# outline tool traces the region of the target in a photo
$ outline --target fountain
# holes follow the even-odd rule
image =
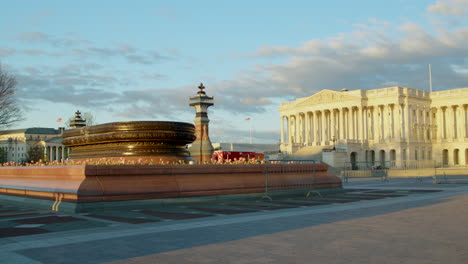
[[[72,149],[69,158],[73,160],[83,160],[92,161],[104,158],[111,159],[117,159],[124,158],[127,160],[145,160],[177,162],[182,161],[186,162],[193,160],[186,148],[187,144],[191,143],[196,139],[195,134],[195,128],[193,124],[178,122],[152,121],[129,121],[110,123],[87,127],[86,126],[64,131],[63,136],[63,144]]]
[[[42,204],[38,199],[49,200],[52,210],[78,210],[88,204],[98,202],[104,202],[183,197],[267,192],[267,190],[298,189],[342,188],[342,184],[339,178],[327,173],[328,165],[311,163],[303,164],[298,163],[234,164],[209,164],[209,159],[213,150],[209,137],[207,108],[213,104],[213,97],[208,97],[203,90],[204,86],[200,84],[197,96],[190,98],[190,105],[196,108],[195,126],[189,123],[156,121],[137,121],[117,122],[87,127],[78,110],[75,117],[70,124],[73,129],[63,131],[63,144],[72,149],[69,158],[84,165],[59,166],[0,167],[0,198],[7,199],[16,196],[23,202],[27,201]],[[113,161],[123,159],[132,161],[139,160],[153,160],[152,165],[141,165],[135,164],[119,165]],[[194,141],[191,151],[200,164],[188,162],[193,160],[185,146]],[[105,163],[98,162],[105,157]]]

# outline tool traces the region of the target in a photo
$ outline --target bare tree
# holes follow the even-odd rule
[[[21,111],[16,104],[15,98],[14,97],[16,84],[17,84],[16,78],[7,72],[3,70],[0,63],[0,126],[8,126],[15,122],[23,120]]]

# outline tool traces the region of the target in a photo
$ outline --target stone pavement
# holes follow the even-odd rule
[[[116,209],[80,214],[70,214],[35,211],[29,208],[17,208],[0,203],[0,263],[234,263],[468,263],[468,193],[468,183],[433,184],[429,178],[422,181],[411,179],[392,179],[388,182],[383,182],[378,179],[352,179],[344,185],[347,192],[316,197],[308,200],[294,196],[274,198],[272,202],[260,201],[256,198],[246,200],[212,201],[168,206],[164,208],[146,207],[129,210]]]

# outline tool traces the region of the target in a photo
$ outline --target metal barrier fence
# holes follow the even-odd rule
[[[306,196],[309,197],[313,193],[320,195],[320,193],[314,190],[316,183],[316,166],[312,166],[296,167],[291,168],[287,166],[274,166],[280,164],[317,164],[315,160],[270,160],[265,163],[265,189],[263,194],[262,199],[272,200],[270,195],[270,191],[274,190],[276,191],[280,190],[303,189],[310,189]],[[287,182],[283,182],[281,176],[289,173],[294,173],[297,177],[298,181],[293,184]]]
[[[345,162],[343,171],[342,172],[342,180],[347,183],[349,178],[376,177],[380,177],[384,181],[388,181],[388,170],[394,166],[394,162],[381,162],[373,161],[375,162],[367,161],[362,161],[358,162]]]
[[[409,178],[414,179],[418,182],[423,182],[424,179],[432,181],[433,184],[456,183],[468,183],[468,168],[464,169],[461,167],[443,167],[437,162],[433,160],[404,160],[398,164],[393,161],[380,162],[380,161],[371,162],[367,161],[351,162],[345,162],[343,171],[341,175],[343,182],[348,182],[348,178],[380,178],[384,181],[389,181],[390,178],[394,177]]]

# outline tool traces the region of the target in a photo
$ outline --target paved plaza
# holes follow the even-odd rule
[[[261,199],[261,195],[249,196],[230,196],[190,199],[165,204],[148,202],[76,213],[52,212],[0,201],[0,263],[219,263],[468,263],[468,181],[453,176],[442,184],[434,184],[433,178],[393,178],[388,181],[378,179],[351,179],[344,185],[344,192],[313,193],[307,199],[304,191],[272,193],[272,200]]]

